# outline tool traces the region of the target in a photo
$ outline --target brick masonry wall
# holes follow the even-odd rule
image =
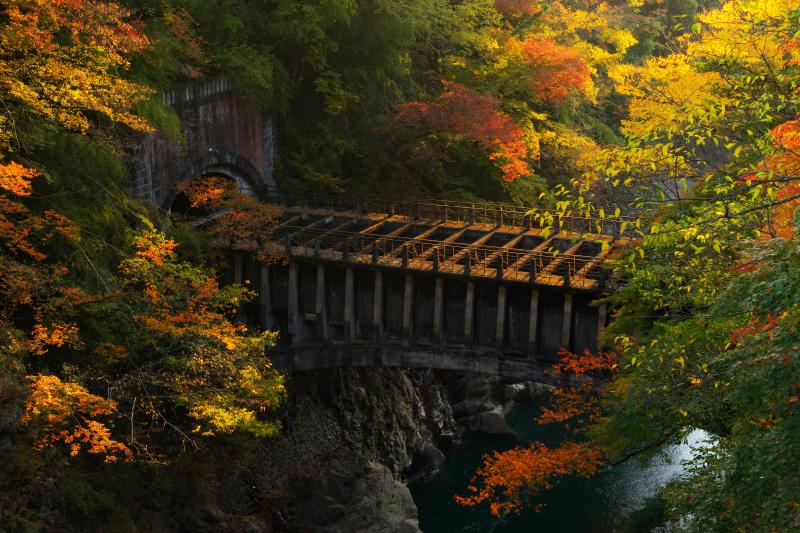
[[[274,128],[271,115],[259,105],[243,97],[230,93],[224,93],[173,103],[181,120],[183,139],[171,140],[159,133],[145,135],[134,155],[133,174],[133,193],[136,197],[149,200],[162,207],[168,208],[176,192],[175,183],[182,179],[199,175],[209,167],[225,167],[243,177],[255,188],[265,185],[274,186],[272,167],[274,154]]]

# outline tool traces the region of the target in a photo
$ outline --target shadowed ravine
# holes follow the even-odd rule
[[[549,444],[556,444],[565,434],[563,428],[551,426],[536,426],[534,420],[539,410],[539,403],[530,403],[515,408],[506,418],[509,425],[520,437],[468,434],[448,451],[446,464],[436,477],[427,482],[411,483],[410,488],[419,512],[419,522],[421,531],[441,533],[472,532],[512,532],[547,531],[593,533],[625,530],[632,513],[645,515],[638,520],[652,520],[648,502],[667,481],[682,471],[681,461],[691,456],[691,445],[697,445],[704,437],[703,431],[695,431],[689,437],[689,443],[668,447],[665,451],[642,464],[633,460],[602,472],[592,479],[569,479],[543,494],[539,500],[547,505],[539,512],[527,507],[520,515],[510,515],[499,519],[491,518],[486,507],[466,508],[455,504],[453,494],[465,494],[465,488],[479,465],[482,454],[495,450],[509,449],[517,442],[543,441]],[[652,511],[658,521],[658,511]]]

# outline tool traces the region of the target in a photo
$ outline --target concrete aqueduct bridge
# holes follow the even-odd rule
[[[423,367],[472,371],[547,382],[555,379],[545,374],[561,346],[576,350],[597,348],[597,336],[608,320],[604,305],[590,305],[608,291],[603,262],[629,242],[631,221],[564,217],[551,220],[558,233],[549,233],[536,218],[527,216],[525,208],[425,200],[359,201],[339,196],[292,195],[276,189],[272,166],[275,147],[272,116],[266,109],[242,96],[223,75],[168,90],[162,96],[163,103],[173,107],[181,122],[181,140],[156,133],[144,136],[132,160],[132,193],[174,212],[186,212],[176,185],[181,180],[205,175],[222,176],[235,181],[243,193],[283,204],[279,227],[264,245],[269,253],[287,258],[285,263],[263,267],[246,253],[234,257],[231,281],[249,281],[259,292],[258,301],[248,306],[245,316],[251,322],[281,331],[281,345],[270,355],[278,368],[307,369],[352,366]]]
[[[423,200],[363,201],[346,209],[340,199],[315,199],[305,195],[295,201],[285,195],[279,225],[264,247],[267,253],[285,258],[284,262],[265,267],[245,254],[234,255],[232,281],[248,281],[260,294],[244,313],[250,322],[281,331],[281,343],[271,355],[275,368],[299,370],[373,366],[444,369],[475,372],[549,383],[561,382],[563,378],[552,373],[552,365],[561,347],[576,351],[598,349],[598,337],[608,321],[605,304],[592,304],[608,292],[607,273],[602,263],[629,243],[629,221],[565,217],[555,220],[556,233],[543,229],[525,208]]]

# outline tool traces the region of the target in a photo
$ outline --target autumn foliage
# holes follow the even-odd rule
[[[0,311],[0,327],[22,305],[29,306],[37,303],[37,295],[48,292],[54,284],[66,274],[67,270],[63,265],[46,263],[48,256],[44,247],[58,238],[69,240],[76,238],[76,227],[65,217],[54,210],[32,211],[24,204],[24,199],[31,195],[33,179],[40,174],[36,171],[14,162],[0,165],[0,253],[0,292],[6,303]],[[33,337],[35,353],[43,350],[41,332]]]
[[[241,286],[220,287],[215,277],[208,270],[179,260],[175,251],[176,243],[157,231],[144,231],[135,238],[136,254],[121,263],[125,292],[121,295],[134,312],[131,319],[142,328],[143,337],[128,338],[124,344],[130,349],[151,350],[153,342],[162,354],[151,361],[150,386],[174,398],[187,409],[186,415],[197,423],[192,430],[179,433],[187,443],[192,440],[187,433],[198,433],[204,436],[245,431],[260,436],[275,434],[280,425],[263,416],[279,404],[284,392],[282,378],[274,371],[264,351],[274,343],[276,334],[269,331],[251,331],[235,319],[236,310],[255,294]],[[135,373],[124,377],[128,395],[141,398],[144,418],[156,418],[142,425],[140,446],[146,446],[146,436],[171,407],[162,397],[143,391]]]
[[[467,488],[468,496],[456,496],[456,502],[462,505],[471,506],[488,503],[491,514],[498,517],[509,512],[520,512],[527,502],[533,501],[533,508],[538,511],[543,505],[534,501],[542,491],[553,487],[561,477],[572,476],[592,477],[604,462],[603,452],[590,440],[570,440],[552,448],[540,442],[502,452],[494,452],[484,456],[483,463]],[[575,354],[562,350],[560,362],[553,368],[558,372],[579,378],[579,384],[554,390],[550,406],[544,407],[536,422],[540,424],[562,424],[579,436],[600,417],[600,383],[616,370],[617,356],[612,353],[591,354],[587,349],[583,354]]]
[[[497,11],[509,17],[528,16],[532,16],[542,11],[538,1],[534,0],[495,0],[495,7]]]
[[[512,118],[501,110],[499,101],[491,95],[482,94],[459,83],[444,82],[444,93],[432,102],[411,102],[401,105],[395,118],[395,124],[409,126],[424,125],[427,131],[442,133],[475,142],[489,153],[488,158],[497,163],[505,181],[512,181],[522,176],[530,174],[531,170],[526,160],[528,150],[522,129],[514,123]],[[421,158],[435,156],[430,150],[423,150],[415,156]]]
[[[504,452],[496,452],[484,457],[484,463],[477,473],[481,480],[481,488],[471,485],[466,488],[474,494],[464,497],[456,496],[456,502],[462,505],[471,506],[489,501],[489,508],[492,515],[497,517],[512,511],[519,512],[525,500],[536,497],[542,491],[553,487],[559,477],[572,475],[590,477],[595,474],[601,459],[601,453],[589,444],[572,442],[551,449],[542,443],[534,443],[524,448],[517,448]],[[534,509],[539,510],[542,504],[534,504]]]
[[[220,249],[258,254],[277,217],[275,209],[241,194],[236,181],[214,174],[177,184],[189,203],[186,213],[170,213],[126,196],[128,134],[150,133],[154,124],[180,137],[179,116],[154,95],[208,74],[225,73],[240,94],[275,106],[282,184],[326,190],[396,191],[589,211],[595,201],[654,216],[637,221],[641,244],[615,258],[614,328],[621,342],[623,374],[604,390],[603,382],[617,372],[616,354],[565,354],[556,371],[565,378],[535,422],[562,425],[570,434],[561,445],[538,443],[488,455],[459,503],[487,507],[496,516],[517,511],[566,476],[592,476],[604,463],[606,454],[627,457],[677,441],[689,427],[709,427],[719,439],[663,495],[680,524],[704,531],[798,530],[798,304],[800,161],[798,0],[687,1],[373,0],[190,2],[116,2],[109,0],[0,0],[0,386],[0,520],[23,509],[10,529],[63,529],[64,515],[40,516],[64,502],[105,504],[116,495],[84,488],[101,462],[168,462],[183,450],[200,448],[213,435],[270,436],[280,429],[273,412],[284,396],[284,383],[266,355],[277,335],[245,326],[236,317],[254,292],[246,286],[221,286],[211,257]],[[119,509],[85,506],[89,529],[113,529]],[[64,490],[72,482],[84,496],[70,500]],[[34,481],[17,487],[20,471]],[[101,466],[116,473],[134,467]]]
[[[0,111],[0,143],[10,143],[14,118],[8,114],[18,105],[43,116],[68,129],[86,133],[92,128],[92,113],[98,113],[112,120],[140,130],[148,130],[150,125],[130,111],[132,105],[149,95],[149,89],[121,78],[117,73],[129,66],[131,56],[146,49],[150,45],[147,37],[129,21],[128,11],[116,3],[90,0],[5,0],[1,3],[6,20],[0,39],[0,89],[10,106]]]
[[[206,211],[211,211],[223,209],[230,200],[236,197],[239,193],[239,188],[235,181],[227,177],[212,175],[182,180],[176,184],[176,188],[185,195],[189,202],[189,207],[195,209],[200,208]]]
[[[767,181],[772,180],[778,191],[775,195],[776,201],[781,202],[776,206],[772,219],[771,232],[780,237],[787,238],[795,238],[794,212],[800,205],[800,178],[789,179],[800,175],[800,117],[779,125],[771,131],[771,136],[775,144],[775,154],[768,158],[765,165],[767,172],[756,175],[749,175],[745,177],[756,182],[763,180]]]
[[[133,318],[152,331],[172,336],[191,334],[212,338],[231,350],[237,349],[242,339],[239,334],[246,330],[245,325],[232,322],[226,312],[231,313],[239,299],[245,300],[247,293],[231,293],[220,288],[215,278],[179,262],[175,250],[177,243],[154,231],[141,233],[135,240],[136,254],[122,263],[121,270],[127,287],[133,290],[132,296],[144,299],[146,313],[136,314]],[[227,301],[228,293],[236,299],[232,302]]]
[[[69,354],[79,361],[88,357],[91,369],[101,370],[113,384],[105,399],[93,393],[84,384],[48,374],[27,376],[32,390],[26,402],[22,421],[35,435],[38,448],[64,446],[72,458],[83,452],[103,457],[106,462],[141,458],[154,459],[165,455],[156,438],[168,428],[186,445],[197,446],[196,438],[245,431],[258,436],[273,435],[280,426],[266,416],[283,398],[282,380],[265,357],[265,349],[274,342],[275,333],[250,331],[234,319],[237,308],[251,297],[253,292],[239,286],[220,287],[215,277],[205,269],[178,260],[175,242],[153,229],[139,233],[134,239],[134,250],[120,265],[121,281],[113,292],[93,297],[69,286],[36,309],[37,322],[31,330],[27,351],[42,362]],[[117,315],[115,330],[97,341],[90,332],[97,322],[97,315]],[[81,321],[91,324],[84,333],[78,325]],[[82,317],[74,322],[63,321],[63,316]]]
[[[521,40],[510,38],[506,43],[506,52],[509,56],[516,57],[530,69],[529,82],[533,94],[545,102],[552,104],[563,103],[572,92],[586,92],[591,86],[591,73],[588,65],[576,49],[557,43],[553,38],[547,37],[532,36]]]
[[[757,335],[766,333],[768,334],[777,328],[780,322],[780,317],[773,314],[769,314],[765,317],[761,318],[757,317],[753,317],[750,322],[734,329],[730,333],[729,338],[732,345],[748,340]]]
[[[41,448],[62,445],[66,447],[70,456],[75,458],[81,451],[103,457],[105,462],[114,462],[120,460],[130,460],[133,454],[125,444],[113,438],[109,424],[97,419],[113,417],[117,412],[117,402],[92,394],[79,384],[66,382],[53,375],[35,375],[27,377],[31,387],[31,393],[24,407],[23,422],[33,426],[38,435],[37,446]]]
[[[165,430],[187,445],[202,436],[243,431],[262,436],[275,433],[279,427],[267,414],[282,399],[282,379],[271,367],[264,350],[274,342],[274,333],[251,331],[236,321],[236,311],[253,293],[241,287],[221,287],[210,269],[178,260],[178,243],[153,228],[141,210],[109,203],[109,209],[123,209],[146,229],[129,227],[129,249],[115,249],[108,264],[98,267],[99,260],[86,252],[87,240],[70,218],[50,207],[50,202],[37,192],[49,186],[42,178],[49,170],[28,160],[30,131],[88,139],[110,152],[116,148],[104,129],[113,124],[148,133],[152,127],[135,112],[135,106],[149,97],[153,90],[124,78],[134,56],[149,49],[152,44],[130,12],[115,2],[76,0],[1,1],[3,17],[0,39],[0,240],[0,333],[6,344],[0,348],[0,361],[15,368],[31,367],[26,379],[19,378],[24,400],[18,423],[32,438],[35,449],[60,449],[77,462],[82,455],[97,456],[107,462],[161,458],[172,452]],[[98,286],[89,293],[71,270],[77,256],[94,270]],[[115,192],[101,187],[94,194],[115,197]],[[212,202],[218,195],[211,188],[203,201]]]
[[[280,208],[242,193],[237,183],[226,177],[211,175],[197,177],[179,182],[176,187],[187,197],[190,206],[197,213],[204,213],[205,217],[197,215],[195,219],[214,239],[221,248],[255,252],[261,260],[268,260],[258,245],[266,240],[275,226],[275,221],[280,212]]]
[[[0,165],[0,189],[9,194],[14,196],[21,197],[28,196],[31,191],[31,180],[40,174],[38,172],[12,161],[6,164]]]
[[[46,262],[48,255],[44,248],[56,238],[74,239],[78,236],[74,224],[62,214],[50,209],[32,211],[24,201],[32,195],[33,180],[42,173],[26,164],[7,159],[22,148],[19,119],[35,117],[57,127],[84,134],[89,133],[101,116],[139,130],[150,130],[146,122],[132,112],[132,107],[151,92],[144,87],[123,79],[118,73],[130,66],[130,56],[148,47],[147,37],[127,20],[130,14],[117,3],[76,0],[30,1],[7,0],[1,3],[4,15],[3,29],[0,35],[0,98],[4,102],[0,112],[0,249],[0,292],[6,299],[7,305],[0,316],[0,320],[12,314],[18,305],[35,305],[35,294],[45,292],[68,271],[64,266]]]

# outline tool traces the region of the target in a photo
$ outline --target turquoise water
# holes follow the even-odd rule
[[[633,460],[605,470],[591,479],[566,479],[553,489],[544,493],[539,500],[546,505],[539,513],[530,509],[498,519],[491,518],[486,507],[467,508],[457,505],[453,500],[453,494],[465,494],[465,488],[479,464],[482,454],[494,450],[507,450],[519,442],[542,441],[552,445],[564,437],[564,431],[558,428],[537,426],[534,421],[539,411],[539,405],[528,405],[515,410],[506,418],[509,424],[519,435],[519,439],[481,435],[467,435],[447,453],[448,460],[442,471],[430,482],[412,484],[410,488],[419,510],[420,527],[425,533],[498,532],[565,532],[588,533],[617,531],[631,513],[640,509],[668,480],[682,471],[681,461],[690,457],[692,445],[699,443],[705,435],[697,430],[689,436],[688,443],[678,446],[672,446],[644,464]]]

